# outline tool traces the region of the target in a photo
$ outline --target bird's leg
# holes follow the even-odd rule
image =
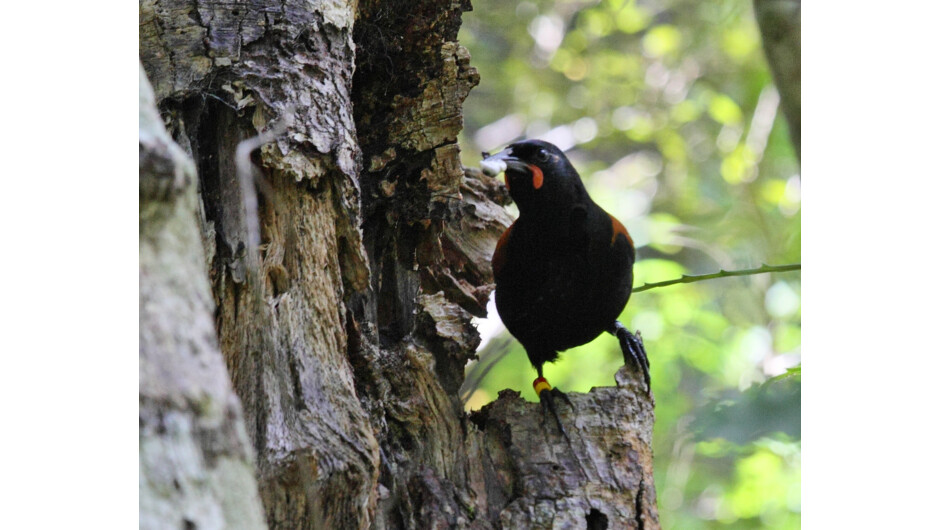
[[[620,343],[624,358],[624,363],[631,362],[642,371],[648,395],[651,390],[651,383],[649,369],[649,360],[639,332],[635,335],[630,332],[621,322],[616,321],[609,332],[617,337]]]
[[[566,394],[557,389],[552,387],[543,376],[541,366],[537,366],[538,378],[533,382],[533,386],[544,410],[550,411],[561,433],[570,446],[571,442],[558,414],[555,398],[559,398],[565,401],[570,407],[574,408],[572,403]]]

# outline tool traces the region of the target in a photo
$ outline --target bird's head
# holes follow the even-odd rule
[[[484,152],[484,158],[481,162],[481,169],[486,175],[495,176],[502,172],[505,172],[505,182],[511,196],[522,212],[531,208],[558,206],[567,202],[580,201],[587,195],[579,175],[563,152],[556,145],[540,140],[526,140],[512,144],[502,151],[493,155]]]

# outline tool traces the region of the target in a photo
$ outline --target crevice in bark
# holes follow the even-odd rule
[[[244,253],[245,241],[237,231],[242,214],[231,207],[239,205],[225,200],[225,194],[232,192],[235,163],[234,158],[234,148],[240,135],[231,133],[237,126],[237,120],[230,108],[215,100],[206,98],[200,104],[193,101],[197,97],[184,104],[188,121],[186,128],[194,134],[190,139],[200,177],[201,197],[208,222],[212,223],[216,239],[216,262],[212,264],[212,270],[225,271],[236,267],[236,260]],[[244,269],[235,275],[237,283],[244,281]],[[216,283],[222,278],[215,278]]]
[[[645,526],[643,516],[643,494],[645,486],[645,482],[641,479],[636,493],[635,512],[635,520],[637,524],[637,528],[640,530],[644,530]]]
[[[242,410],[226,374],[212,320],[212,306],[197,213],[196,168],[183,149],[172,141],[160,120],[149,83],[141,67],[140,82],[140,321],[140,529],[153,529],[187,525],[210,527],[262,527],[262,508],[257,491],[248,437],[242,419]]]
[[[247,290],[257,287],[246,284],[248,276],[246,253],[247,236],[243,201],[236,178],[234,154],[239,142],[253,135],[252,126],[245,115],[236,111],[219,97],[208,97],[209,92],[179,101],[170,99],[164,102],[164,112],[178,119],[183,133],[187,134],[188,143],[199,172],[200,197],[207,227],[214,237],[215,252],[208,270],[216,305],[215,322],[217,333],[222,337],[228,318],[235,322],[249,322],[256,318],[257,300]],[[228,370],[246,408],[250,412],[246,418],[259,462],[263,456],[260,448],[265,445],[267,409],[256,399],[264,393],[261,379],[249,383],[249,373],[260,373],[263,369],[260,352],[266,348],[256,345],[248,346],[248,351],[233,351],[230,344],[226,343],[223,349]],[[258,188],[259,212],[266,212],[268,208],[265,195]],[[223,311],[228,295],[232,301],[230,315]],[[245,388],[253,388],[252,392],[245,392]]]

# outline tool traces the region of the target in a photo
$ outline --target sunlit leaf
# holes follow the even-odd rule
[[[599,37],[607,36],[613,29],[613,22],[608,14],[600,10],[593,9],[585,11],[582,15],[581,20],[582,27],[590,34]]]
[[[721,165],[721,174],[725,181],[731,184],[738,184],[754,180],[756,173],[756,157],[752,150],[746,145],[740,145],[723,159]]]
[[[650,29],[646,34],[643,39],[644,50],[650,55],[654,57],[660,57],[675,53],[681,44],[682,40],[681,32],[675,26],[669,25],[660,25]]]
[[[746,26],[744,27],[735,27],[725,31],[722,37],[722,48],[728,56],[738,61],[742,61],[749,55],[755,52],[760,46],[759,36],[752,26]]]
[[[718,122],[724,124],[736,124],[741,122],[742,118],[742,111],[736,102],[729,97],[723,94],[715,94],[712,98],[708,108],[709,115]]]
[[[632,34],[640,31],[647,27],[652,19],[652,15],[649,10],[633,2],[631,2],[619,9],[616,14],[615,21],[617,28],[621,31],[628,34]]]

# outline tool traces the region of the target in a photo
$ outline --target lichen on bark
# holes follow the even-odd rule
[[[196,213],[196,176],[193,162],[169,137],[158,115],[151,87],[141,67],[140,76],[140,260],[139,443],[139,526],[143,529],[192,526],[202,528],[257,528],[263,526],[262,510],[256,484],[249,440],[245,431],[240,403],[233,391],[220,351],[212,319],[213,308]]]

